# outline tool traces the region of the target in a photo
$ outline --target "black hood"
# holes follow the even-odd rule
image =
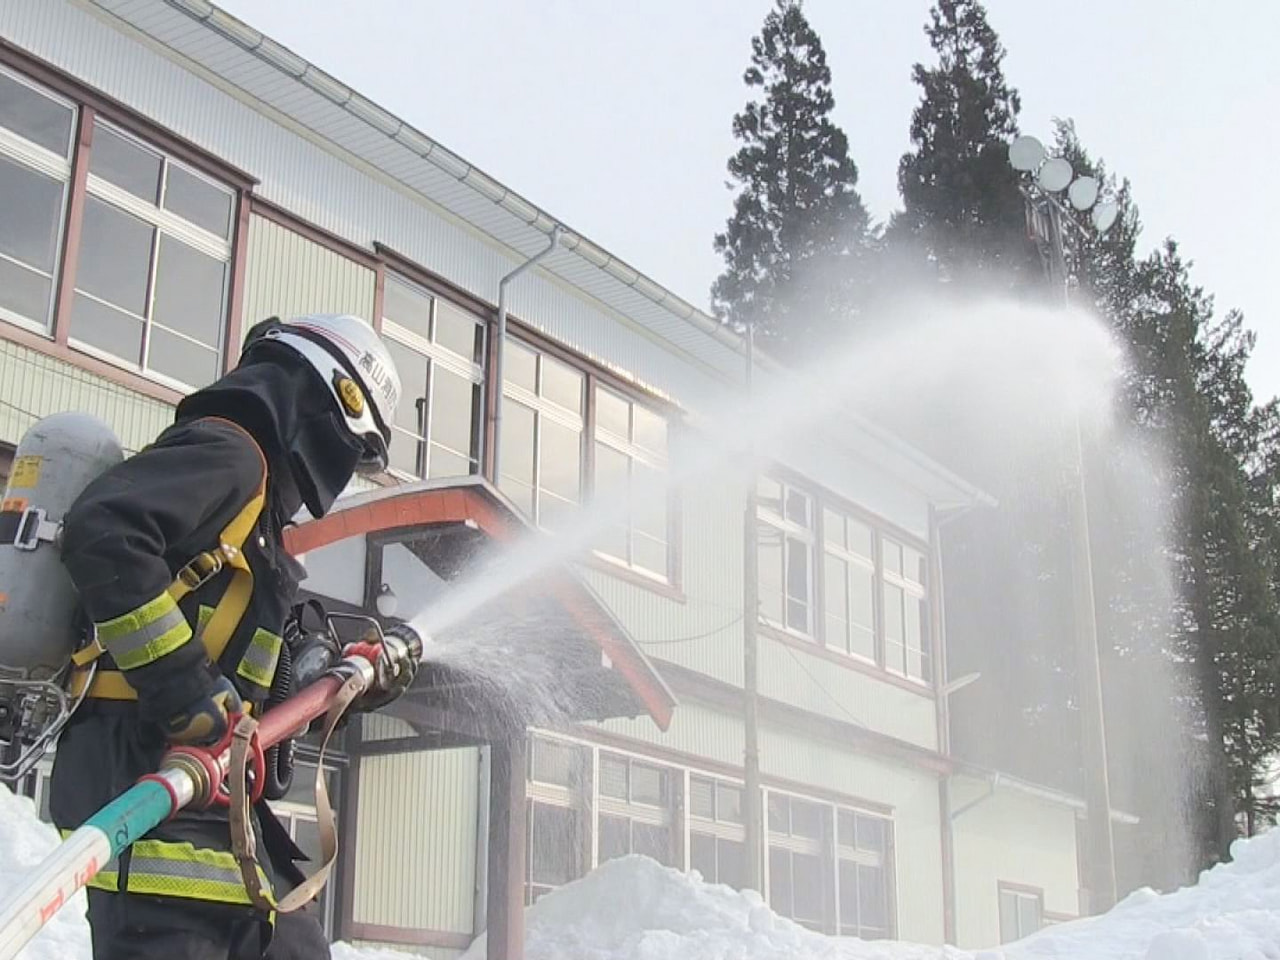
[[[327,386],[313,369],[289,349],[272,342],[260,342],[245,353],[238,367],[211,385],[183,399],[177,409],[177,422],[216,415],[243,426],[263,448],[271,473],[272,495],[287,519],[304,503],[314,517],[323,516],[350,480],[362,452],[359,444],[346,430]]]

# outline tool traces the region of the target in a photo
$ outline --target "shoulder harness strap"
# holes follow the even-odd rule
[[[225,423],[240,432],[252,443],[261,461],[261,478],[253,496],[219,534],[218,543],[214,549],[199,554],[181,568],[167,590],[176,603],[198,589],[228,566],[233,570],[230,582],[199,635],[211,660],[215,662],[221,657],[248,607],[253,591],[254,577],[243,551],[243,545],[252,532],[265,505],[268,474],[267,461],[260,447],[250,434],[232,421],[212,417],[207,419]],[[90,684],[88,696],[109,699],[135,700],[137,695],[123,673],[116,671],[99,671]],[[95,638],[94,642],[72,655],[75,667],[86,667],[106,651]],[[78,694],[78,687],[85,681],[79,680],[73,686],[73,692]]]

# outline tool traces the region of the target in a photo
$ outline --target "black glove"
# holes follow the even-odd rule
[[[195,746],[211,746],[222,740],[230,728],[230,715],[242,712],[243,704],[240,696],[231,681],[222,674],[215,679],[213,689],[206,695],[188,705],[180,712],[170,717],[164,724],[164,731],[169,742],[176,745]]]

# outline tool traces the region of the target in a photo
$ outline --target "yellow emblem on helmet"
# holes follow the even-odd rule
[[[346,409],[350,415],[358,417],[363,413],[365,404],[363,393],[357,383],[352,379],[343,377],[337,380],[336,387]]]

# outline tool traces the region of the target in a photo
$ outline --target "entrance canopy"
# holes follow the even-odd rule
[[[486,590],[479,608],[428,645],[426,662],[411,692],[387,711],[411,723],[421,734],[438,736],[445,742],[494,742],[530,727],[648,714],[663,731],[669,726],[675,698],[633,641],[586,583],[566,565],[558,565],[492,597]],[[491,556],[522,538],[538,536],[500,493],[480,477],[447,481],[423,481],[338,500],[330,514],[289,529],[285,538],[287,549],[308,567],[304,589],[334,610],[378,616],[378,597],[383,597],[383,612],[405,620],[476,587]]]

